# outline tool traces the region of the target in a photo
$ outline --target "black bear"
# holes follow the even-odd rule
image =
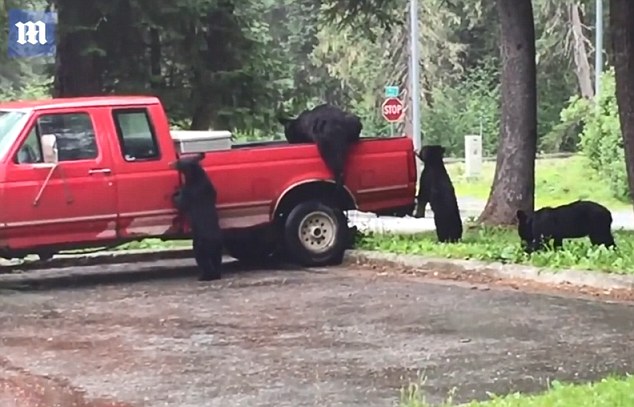
[[[609,248],[616,245],[611,231],[612,217],[611,212],[605,207],[593,201],[578,200],[567,204],[556,207],[544,207],[531,214],[519,209],[516,214],[518,222],[518,233],[525,251],[529,253],[542,249],[547,241],[553,240],[555,249],[561,247],[564,238],[577,238],[588,236],[593,246],[602,244]]]
[[[215,188],[200,164],[205,155],[199,155],[180,158],[170,165],[184,176],[184,183],[174,196],[174,203],[178,210],[187,217],[192,231],[193,249],[196,262],[202,273],[198,280],[205,281],[221,279],[221,271],[223,247],[222,237],[216,205],[217,193]]]
[[[327,168],[333,173],[335,182],[338,188],[343,188],[345,162],[351,145],[359,141],[362,128],[362,124],[359,117],[345,112],[339,108],[328,104],[322,104],[310,110],[305,110],[294,119],[290,118],[278,117],[278,121],[284,126],[285,137],[289,143],[309,143],[314,142],[317,146],[319,153]]]
[[[456,196],[454,188],[443,161],[445,149],[439,145],[429,145],[423,147],[418,154],[424,165],[420,178],[419,191],[416,198],[417,206],[416,217],[424,216],[425,206],[429,202],[434,215],[437,237],[439,242],[455,242],[461,240],[463,228]]]

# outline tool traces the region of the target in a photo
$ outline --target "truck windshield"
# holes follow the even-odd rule
[[[20,131],[23,124],[21,119],[25,118],[26,113],[21,111],[12,110],[10,111],[0,111],[0,157],[4,156],[5,151],[9,148],[15,138]]]

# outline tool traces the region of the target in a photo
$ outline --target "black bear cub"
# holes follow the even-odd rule
[[[174,203],[178,210],[187,217],[192,231],[193,243],[193,249],[196,262],[202,273],[199,278],[200,282],[221,279],[221,272],[223,245],[221,231],[216,206],[217,193],[215,188],[200,164],[205,155],[199,154],[195,156],[183,157],[174,162],[171,166],[182,174],[184,178],[184,184],[174,196]]]
[[[284,126],[285,136],[288,142],[292,144],[299,143],[316,143],[320,155],[326,166],[333,174],[335,182],[338,188],[343,188],[345,164],[351,145],[359,141],[362,128],[362,124],[359,117],[345,112],[338,107],[327,104],[322,104],[310,110],[305,110],[294,119],[278,117],[278,121]]]
[[[612,217],[611,212],[605,207],[593,201],[579,200],[557,207],[544,207],[531,214],[519,209],[516,214],[518,222],[518,234],[522,242],[525,252],[530,253],[544,248],[547,241],[553,240],[555,249],[561,247],[565,238],[577,238],[588,236],[593,245],[604,245],[609,248],[616,245],[611,231]]]
[[[454,187],[444,165],[443,159],[445,148],[439,145],[429,145],[423,147],[418,155],[424,165],[420,178],[418,194],[416,198],[417,204],[416,217],[424,216],[425,206],[429,202],[434,215],[437,237],[439,242],[455,242],[461,240],[463,228]]]

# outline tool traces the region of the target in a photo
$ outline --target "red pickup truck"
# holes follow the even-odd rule
[[[181,182],[179,174],[169,166],[181,154],[170,131],[168,119],[159,98],[147,96],[106,96],[83,98],[64,98],[3,103],[0,108],[0,257],[17,259],[35,253],[45,260],[61,250],[108,247],[145,238],[188,239],[189,229],[173,206],[172,195]],[[412,143],[408,137],[391,138],[364,138],[352,149],[346,168],[346,191],[338,196],[331,177],[313,144],[290,145],[284,141],[269,141],[232,145],[227,148],[208,151],[202,163],[218,191],[218,210],[229,254],[239,259],[253,259],[267,255],[281,245],[292,251],[296,260],[305,265],[325,264],[344,253],[347,230],[343,211],[354,209],[385,215],[412,213],[417,176]]]

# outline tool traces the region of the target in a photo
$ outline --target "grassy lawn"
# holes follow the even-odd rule
[[[580,385],[563,384],[559,382],[553,382],[549,390],[541,394],[531,395],[513,394],[502,397],[494,397],[491,401],[475,402],[461,405],[465,407],[630,407],[634,406],[634,375],[623,379],[617,378],[607,378],[595,383]],[[400,407],[429,407],[417,386],[411,386],[408,390],[403,392]],[[445,407],[453,406],[449,402]]]
[[[565,240],[563,249],[555,251],[550,250],[528,255],[522,251],[516,229],[512,228],[472,227],[465,230],[462,243],[442,244],[437,242],[435,231],[411,235],[376,234],[363,236],[357,244],[357,249],[373,250],[398,253],[457,259],[470,259],[486,261],[498,261],[508,263],[528,264],[540,267],[547,267],[557,269],[579,269],[600,271],[618,274],[634,274],[634,231],[614,231],[617,248],[593,247],[587,238]]]
[[[631,208],[631,204],[617,200],[612,196],[608,186],[600,180],[597,174],[588,166],[586,157],[579,155],[566,158],[540,159],[536,161],[536,208],[547,206],[556,206],[579,199],[590,199],[598,202],[612,209],[623,209]],[[495,162],[484,162],[480,179],[469,182],[464,178],[464,163],[450,163],[447,167],[459,197],[469,197],[487,200],[495,171]]]

